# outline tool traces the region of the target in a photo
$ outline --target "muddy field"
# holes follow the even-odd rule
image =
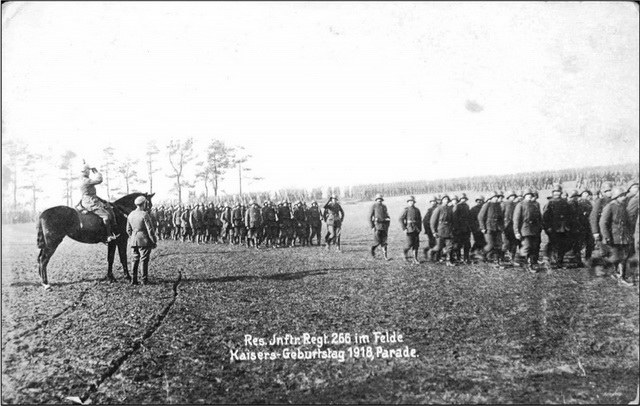
[[[372,236],[364,217],[371,203],[344,204],[343,253],[316,246],[257,250],[239,246],[207,245],[162,241],[152,255],[149,286],[127,286],[118,263],[115,272],[119,282],[106,282],[106,246],[82,245],[66,238],[50,262],[49,277],[53,290],[42,290],[36,268],[37,250],[35,224],[2,226],[2,403],[73,403],[67,397],[77,397],[88,403],[586,403],[627,403],[635,398],[638,381],[638,288],[621,286],[605,273],[583,269],[569,269],[531,274],[519,268],[497,269],[483,264],[449,267],[433,264],[410,265],[402,261],[403,238],[398,221],[404,198],[387,199],[393,221],[389,239],[391,262],[368,257]],[[267,343],[273,335],[329,338],[323,345],[296,343],[279,345]],[[277,359],[241,360],[266,351]],[[299,352],[317,355],[315,359],[290,359]],[[246,342],[245,335],[268,341],[263,345]],[[397,342],[380,342],[388,334]],[[421,210],[427,198],[419,195]]]

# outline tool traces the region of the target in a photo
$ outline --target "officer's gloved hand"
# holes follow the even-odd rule
[[[595,233],[593,234],[594,240],[599,241],[600,239],[600,235],[599,233]]]
[[[522,236],[520,233],[516,233],[515,235],[516,239],[521,240]]]

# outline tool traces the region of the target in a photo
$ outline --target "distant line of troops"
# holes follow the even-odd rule
[[[267,247],[292,247],[298,244],[302,246],[311,246],[315,237],[317,245],[321,245],[321,236],[322,220],[327,224],[327,233],[324,239],[328,249],[333,244],[340,250],[340,231],[344,212],[333,194],[328,202],[321,209],[316,201],[312,201],[309,207],[304,201],[297,201],[292,204],[286,199],[277,204],[267,199],[261,207],[254,199],[246,206],[237,202],[232,208],[228,203],[216,205],[210,203],[206,206],[202,203],[194,205],[163,207],[153,208],[150,214],[158,231],[159,238],[194,242],[199,244],[208,242],[252,246],[258,248],[263,244]]]
[[[428,238],[428,247],[424,248],[424,255],[428,260],[452,266],[458,261],[470,263],[472,252],[486,262],[492,261],[505,264],[516,261],[532,272],[539,261],[542,230],[548,237],[548,244],[542,249],[544,266],[550,267],[553,258],[557,267],[562,267],[565,254],[572,250],[578,267],[584,267],[581,250],[585,249],[584,260],[590,262],[597,257],[615,266],[619,278],[626,283],[626,262],[638,249],[638,181],[631,181],[626,188],[613,188],[610,182],[603,182],[595,197],[589,189],[564,192],[560,184],[554,185],[552,195],[542,211],[538,200],[539,196],[536,190],[526,189],[519,193],[494,191],[487,200],[481,196],[475,200],[476,205],[468,207],[466,194],[455,196],[444,195],[431,198],[424,218],[415,204],[415,198],[410,196],[400,218],[402,228],[406,235],[406,243],[404,249],[405,260],[418,264],[419,234],[424,231]],[[378,194],[368,216],[374,235],[374,245],[370,248],[373,257],[378,246],[382,247],[384,258],[388,260],[387,249],[387,236],[390,220],[382,195]]]

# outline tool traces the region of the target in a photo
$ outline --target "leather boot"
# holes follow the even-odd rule
[[[387,251],[387,247],[385,247],[387,246],[383,247],[383,251],[384,259],[388,261],[389,259]]]
[[[142,283],[143,285],[147,285],[148,283],[148,262],[143,262],[142,267]]]
[[[420,263],[419,259],[418,258],[418,249],[414,249],[413,252],[413,264],[419,265]]]
[[[139,261],[135,261],[133,264],[132,268],[132,272],[131,285],[138,285],[138,273]]]

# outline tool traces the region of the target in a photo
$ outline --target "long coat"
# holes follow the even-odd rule
[[[551,198],[545,207],[543,213],[543,226],[546,231],[550,233],[567,233],[572,231],[575,227],[574,220],[575,222],[575,215],[568,201],[560,198]]]
[[[613,200],[605,207],[602,213],[599,224],[601,234],[606,244],[611,245],[624,245],[632,243],[629,221],[627,211],[625,206],[616,200]]]
[[[138,208],[128,215],[127,222],[127,233],[129,236],[129,245],[132,247],[149,247],[155,245],[157,239],[154,226],[151,219],[150,215],[142,209]]]
[[[596,234],[601,232],[599,224],[602,212],[606,206],[611,200],[611,197],[604,196],[594,201],[592,210],[589,217],[589,221],[592,233]]]
[[[486,202],[482,207],[478,215],[478,219],[479,225],[481,230],[485,230],[488,232],[500,232],[504,230],[504,215],[500,203],[496,202]]]
[[[412,207],[405,207],[400,219],[403,231],[406,230],[408,233],[421,232],[422,228],[422,222],[421,224],[422,217],[419,209],[414,206]]]
[[[467,203],[463,202],[458,204],[454,207],[453,213],[454,223],[454,233],[457,235],[463,235],[467,234],[471,232],[471,228],[470,209]]]
[[[82,206],[89,210],[93,210],[104,207],[102,203],[97,196],[95,185],[102,183],[103,179],[102,175],[98,172],[93,180],[89,177],[85,176],[81,179],[81,183],[82,201],[81,199]]]
[[[390,224],[390,217],[388,213],[387,206],[380,202],[375,202],[371,207],[369,211],[368,219],[371,227],[381,231],[388,231]]]
[[[513,217],[513,226],[514,234],[520,234],[524,237],[539,236],[542,230],[542,215],[540,211],[540,207],[537,202],[524,200],[515,206]]]
[[[341,206],[337,203],[328,203],[324,206],[325,212],[324,211],[325,221],[327,225],[331,225],[340,226],[344,218],[344,212]]]
[[[446,205],[439,205],[434,211],[432,215],[430,221],[430,225],[431,229],[434,233],[437,233],[439,238],[453,238],[453,207]]]
[[[248,228],[258,228],[262,226],[262,212],[259,206],[253,205],[246,210],[245,217],[245,226]]]
[[[423,228],[426,235],[432,236],[433,232],[430,225],[430,220],[432,216],[435,209],[435,207],[429,207],[426,212],[426,213],[423,218]]]

